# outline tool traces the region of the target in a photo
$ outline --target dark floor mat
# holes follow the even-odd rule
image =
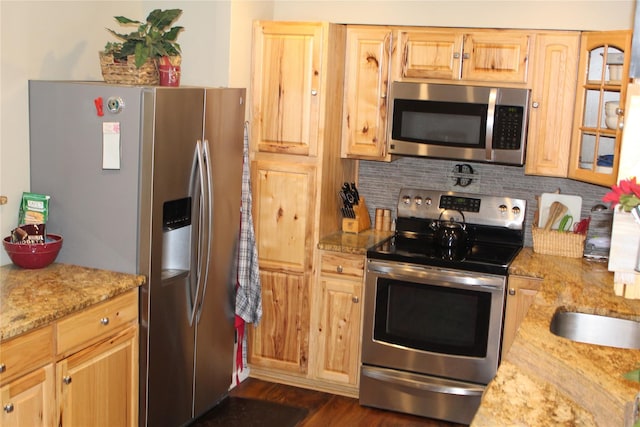
[[[190,427],[293,427],[306,417],[308,411],[304,408],[290,406],[264,400],[235,397],[228,397],[218,405],[193,423]]]

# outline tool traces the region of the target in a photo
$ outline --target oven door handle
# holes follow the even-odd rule
[[[370,369],[364,368],[363,373],[367,376],[383,381],[397,385],[415,389],[437,393],[464,396],[481,396],[486,388],[482,386],[476,386],[469,384],[465,384],[464,386],[454,385],[457,382],[451,382],[440,379],[436,379],[443,384],[428,383],[417,379],[407,378],[401,378],[396,375],[387,374],[379,369]]]

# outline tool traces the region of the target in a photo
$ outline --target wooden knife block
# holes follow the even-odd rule
[[[355,213],[356,218],[343,218],[342,223],[342,231],[349,233],[358,233],[365,230],[369,229],[371,225],[370,217],[364,198],[360,198],[359,204],[352,206]]]

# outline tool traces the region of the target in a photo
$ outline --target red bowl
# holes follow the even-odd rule
[[[11,236],[4,238],[3,243],[5,249],[13,263],[25,269],[37,269],[46,267],[55,260],[61,248],[63,239],[60,235],[52,234],[47,234],[45,243],[26,244],[14,243],[11,242]]]

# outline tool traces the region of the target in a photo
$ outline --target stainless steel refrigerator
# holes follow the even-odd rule
[[[228,394],[233,369],[235,262],[240,220],[245,89],[174,88],[122,86],[96,82],[29,81],[31,191],[51,195],[46,232],[63,235],[64,243],[56,262],[73,264],[145,275],[148,281],[140,290],[140,426],[181,426],[214,406]]]

